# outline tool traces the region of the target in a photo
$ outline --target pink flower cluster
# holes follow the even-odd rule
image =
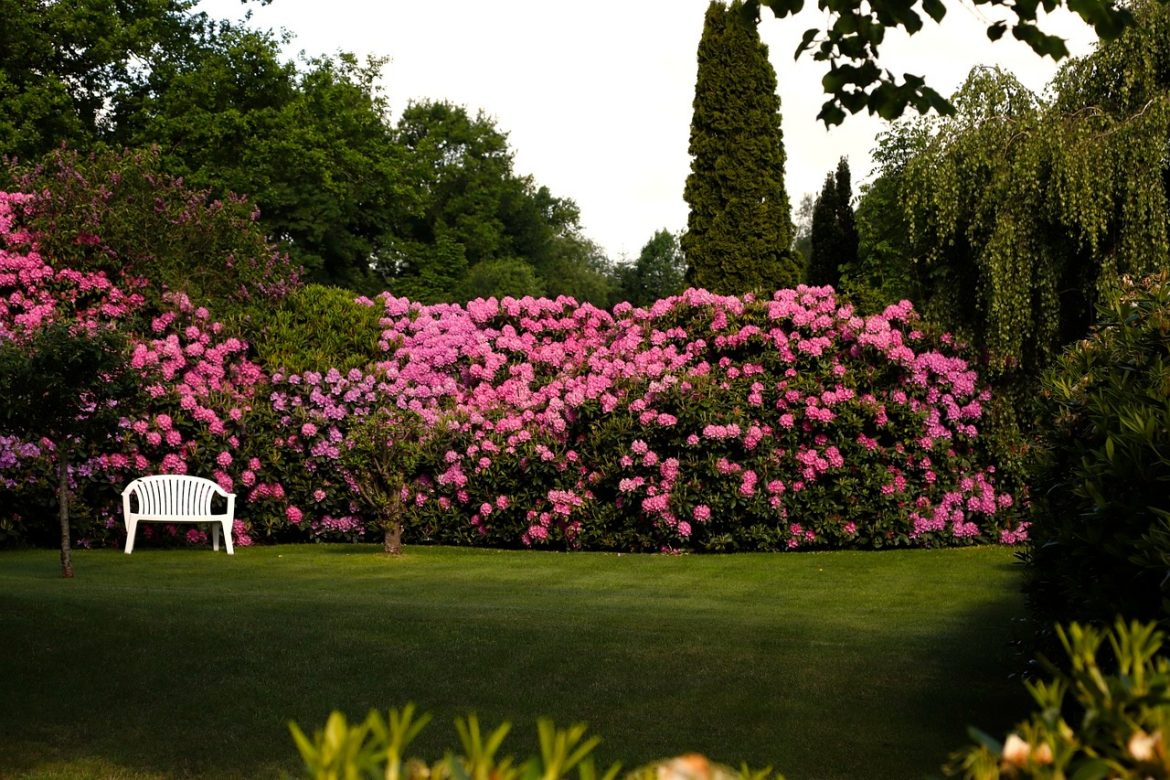
[[[34,207],[35,199],[26,194],[0,192],[0,338],[19,338],[20,334],[62,318],[93,328],[101,322],[121,319],[141,306],[144,298],[137,292],[126,292],[116,286],[101,272],[81,272],[70,269],[54,269],[42,257],[35,237],[19,226],[22,210]],[[133,287],[141,287],[141,280],[126,280]]]

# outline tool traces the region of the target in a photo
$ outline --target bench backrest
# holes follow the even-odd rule
[[[136,494],[138,501],[137,515],[210,515],[213,496],[225,496],[229,495],[213,481],[205,478],[185,475],[154,475],[135,479],[127,487],[122,495]]]

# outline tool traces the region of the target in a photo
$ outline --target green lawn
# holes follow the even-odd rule
[[[919,778],[936,771],[949,752],[964,743],[967,723],[1000,731],[1024,713],[1025,695],[1006,667],[1013,620],[1022,610],[1012,552],[1001,548],[863,553],[649,556],[512,552],[413,547],[401,560],[386,559],[369,546],[244,547],[233,557],[201,550],[82,551],[75,554],[76,580],[62,580],[54,551],[0,552],[0,778],[278,777],[300,767],[286,724],[293,718],[310,732],[336,707],[354,716],[412,701],[436,716],[415,747],[430,760],[457,743],[451,718],[474,709],[485,724],[513,721],[506,751],[525,756],[535,749],[535,718],[546,714],[562,725],[584,719],[604,738],[598,758],[631,764],[692,750],[735,764],[773,765],[791,778]]]

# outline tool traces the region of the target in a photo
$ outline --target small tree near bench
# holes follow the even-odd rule
[[[56,491],[61,538],[62,577],[74,577],[71,555],[69,501],[71,493],[69,467],[95,453],[119,432],[118,421],[129,414],[142,394],[141,381],[129,368],[127,340],[113,329],[91,330],[77,324],[49,323],[29,333],[11,334],[0,338],[0,433],[15,435],[31,442],[50,441],[55,452]]]

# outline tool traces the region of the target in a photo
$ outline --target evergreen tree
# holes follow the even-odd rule
[[[844,266],[857,264],[859,240],[852,203],[851,176],[847,159],[843,157],[839,162],[836,171],[827,174],[824,186],[814,205],[811,232],[811,249],[806,274],[806,282],[811,285],[828,285],[839,288]]]
[[[752,290],[769,292],[798,282],[799,267],[790,250],[792,231],[788,197],[784,185],[785,157],[776,77],[754,23],[743,12],[740,0],[727,7],[716,0],[709,6],[698,50],[698,70],[689,148],[693,161],[683,194],[690,208],[687,231],[681,242],[688,263],[687,282],[720,293],[737,294]]]

